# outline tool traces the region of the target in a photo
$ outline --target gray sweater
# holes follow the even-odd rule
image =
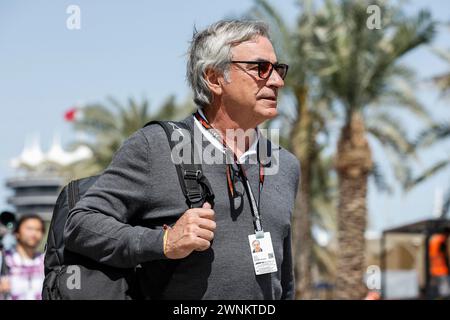
[[[114,156],[111,163],[85,195],[70,212],[65,228],[65,244],[68,249],[108,265],[125,268],[141,265],[141,287],[147,296],[164,299],[294,299],[294,282],[291,249],[291,221],[300,175],[299,162],[290,152],[273,144],[273,148],[279,149],[279,156],[271,161],[279,161],[278,174],[266,176],[261,197],[260,209],[264,231],[271,233],[278,271],[270,274],[255,275],[248,238],[254,231],[252,216],[247,195],[243,197],[239,207],[235,208],[230,199],[227,185],[225,164],[202,164],[203,170],[210,183],[215,194],[215,211],[217,227],[211,247],[203,252],[194,252],[182,260],[170,260],[163,255],[163,223],[172,224],[188,209],[170,155],[170,149],[163,128],[154,124],[139,130],[126,140]],[[256,197],[258,193],[258,164],[243,164]],[[182,120],[191,127],[195,126],[193,116]]]

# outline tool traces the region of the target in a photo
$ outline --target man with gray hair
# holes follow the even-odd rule
[[[141,288],[146,298],[157,299],[293,299],[295,295],[291,249],[291,221],[300,173],[298,160],[289,152],[273,143],[261,133],[258,125],[277,116],[278,90],[283,87],[288,66],[278,62],[265,24],[260,22],[233,20],[216,22],[201,32],[195,33],[188,52],[187,75],[198,109],[195,113],[182,121],[202,138],[199,144],[200,149],[226,155],[224,163],[208,163],[203,156],[202,166],[215,194],[214,208],[206,202],[202,208],[186,209],[183,195],[179,188],[177,175],[171,163],[171,154],[163,129],[158,126],[149,126],[139,130],[126,141],[116,153],[111,163],[85,195],[70,212],[65,228],[65,243],[67,248],[110,266],[126,268],[141,265]],[[264,246],[264,251],[253,254],[252,243],[256,240]],[[229,133],[245,132],[245,139]],[[265,156],[259,150],[266,149]]]

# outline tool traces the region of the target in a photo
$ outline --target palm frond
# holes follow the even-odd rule
[[[415,144],[409,140],[406,131],[401,124],[401,122],[393,116],[387,113],[378,113],[368,120],[367,127],[367,132],[372,135],[381,143],[383,147],[388,147],[395,151],[399,156],[404,157],[407,155],[412,153],[415,149]]]
[[[379,164],[375,162],[374,163],[371,173],[370,173],[377,188],[380,192],[391,193],[392,193],[392,189],[391,185],[388,184]]]
[[[434,175],[438,172],[449,166],[450,166],[450,157],[449,159],[445,159],[438,162],[429,168],[427,169],[421,174],[417,177],[412,179],[406,183],[406,189],[408,190],[424,181],[428,178]]]
[[[415,145],[419,147],[429,146],[445,139],[450,138],[450,123],[445,122],[445,123],[436,124],[422,131],[418,136],[415,141]]]

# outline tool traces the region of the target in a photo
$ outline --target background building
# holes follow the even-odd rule
[[[91,157],[91,152],[87,147],[81,146],[72,151],[66,151],[62,148],[59,137],[55,136],[52,145],[46,154],[41,149],[38,137],[36,136],[25,143],[25,147],[20,155],[10,161],[10,165],[15,169],[15,175],[7,179],[6,186],[12,191],[12,195],[8,197],[7,202],[14,207],[17,217],[26,214],[34,213],[39,215],[48,223],[50,222],[54,206],[60,191],[67,181],[67,178],[64,173],[66,168],[79,161]]]

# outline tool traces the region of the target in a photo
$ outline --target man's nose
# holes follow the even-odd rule
[[[277,71],[274,68],[268,80],[267,81],[267,86],[273,86],[279,88],[280,88],[284,86],[284,81]]]

